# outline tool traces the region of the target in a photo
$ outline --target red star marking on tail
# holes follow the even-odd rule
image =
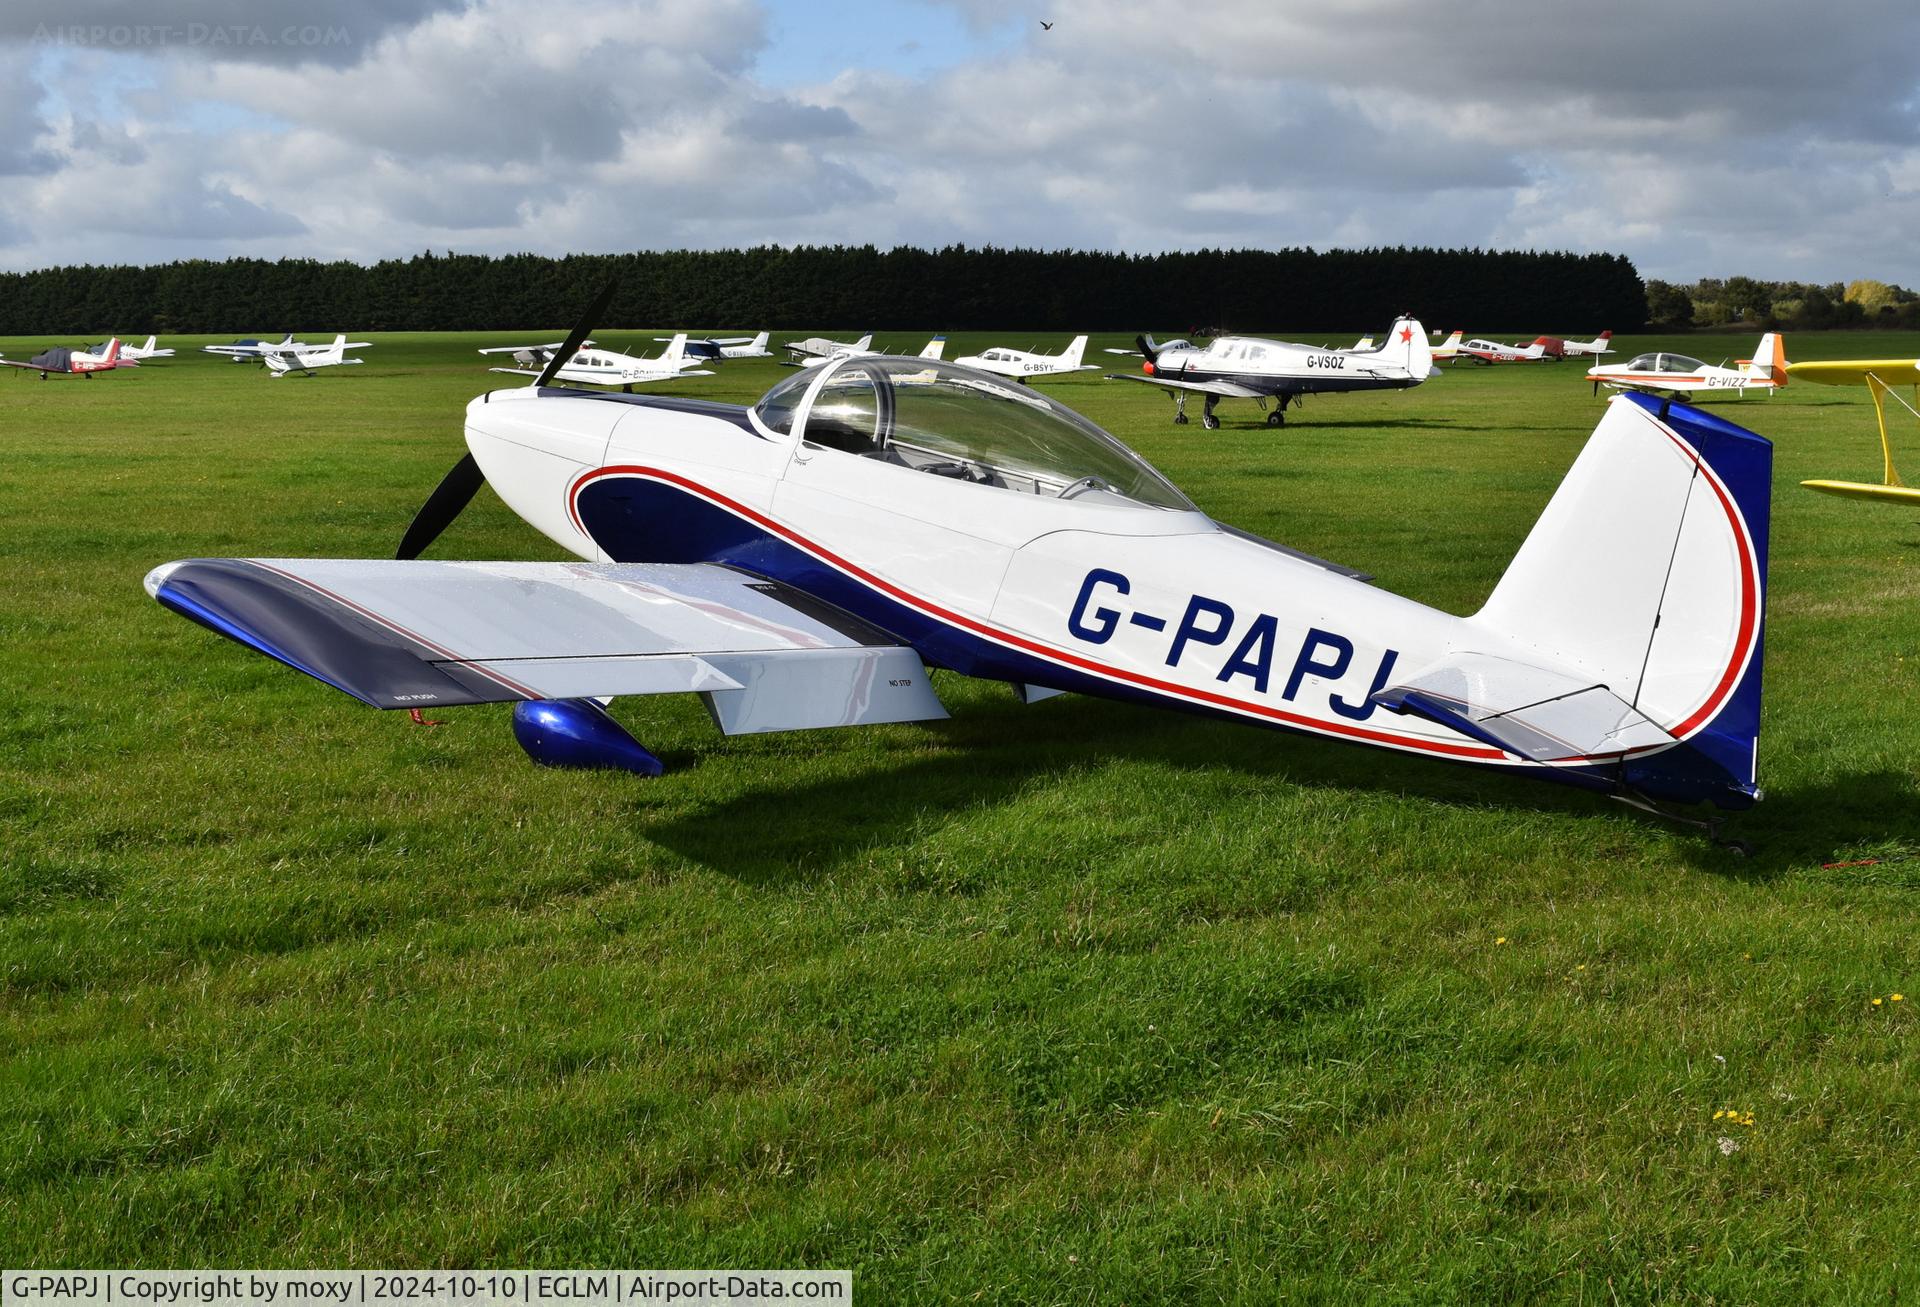
[[[1403,343],[1410,343],[1413,333],[1411,327],[1403,327],[1399,335]]]

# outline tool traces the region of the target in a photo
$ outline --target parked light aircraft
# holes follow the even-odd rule
[[[807,338],[787,342],[782,346],[796,362],[809,358],[822,359],[875,353],[872,349],[873,334],[869,333],[850,343],[837,342],[819,337]]]
[[[1534,343],[1542,347],[1547,357],[1558,359],[1587,356],[1597,357],[1613,352],[1609,343],[1613,333],[1609,330],[1601,332],[1592,342],[1573,341],[1558,337],[1542,335]]]
[[[1537,361],[1547,357],[1545,346],[1538,341],[1524,346],[1516,344],[1510,345],[1481,338],[1472,338],[1459,345],[1448,357],[1467,358],[1483,365],[1499,363]]]
[[[1205,395],[1201,425],[1212,430],[1220,425],[1214,410],[1220,398],[1253,399],[1264,410],[1270,400],[1276,405],[1265,421],[1270,426],[1284,426],[1286,408],[1306,394],[1406,388],[1419,385],[1437,373],[1431,364],[1431,347],[1418,320],[1402,317],[1390,328],[1385,345],[1370,351],[1333,350],[1254,337],[1222,336],[1203,348],[1182,340],[1158,344],[1145,335],[1137,340],[1143,357],[1142,374],[1108,374],[1108,379],[1141,382],[1159,387],[1175,399],[1175,424],[1186,424],[1185,402],[1189,391]]]
[[[658,356],[650,358],[585,347],[584,343],[534,346],[494,347],[478,350],[482,355],[510,353],[521,367],[491,367],[492,372],[531,376],[551,376],[567,382],[621,387],[626,392],[632,385],[668,381],[685,377],[713,375],[710,370],[691,367],[695,361],[686,352],[687,336],[683,332],[671,337],[666,349]],[[563,360],[556,371],[552,368],[555,358]]]
[[[955,363],[1019,380],[1083,371],[1098,371],[1097,366],[1081,364],[1088,338],[1082,335],[1074,338],[1061,354],[1049,355],[1024,351],[1007,347],[993,347],[977,355],[961,357]]]
[[[267,352],[296,347],[292,333],[287,333],[281,341],[276,342],[247,338],[239,339],[227,345],[208,345],[202,347],[203,352],[225,356],[236,362],[254,362]]]
[[[1071,690],[1581,785],[1643,807],[1701,800],[1736,809],[1754,802],[1772,446],[1735,425],[1685,405],[1629,394],[1615,399],[1484,607],[1458,618],[1372,587],[1354,572],[1217,523],[1111,435],[1041,393],[978,370],[917,358],[864,356],[787,377],[752,406],[553,388],[554,361],[533,386],[481,395],[467,405],[466,451],[407,528],[396,559],[192,559],[156,567],[145,586],[162,605],[375,706],[408,709],[513,700],[515,737],[537,762],[659,773],[662,764],[604,711],[604,696],[694,691],[726,734],[943,718],[927,668],[1008,682],[1029,703]],[[418,558],[484,485],[579,562],[426,562]]]
[[[1884,463],[1882,484],[1832,480],[1808,480],[1801,483],[1805,487],[1841,496],[1920,506],[1920,488],[1905,487],[1895,467],[1887,421],[1886,401],[1890,399],[1920,421],[1920,359],[1822,361],[1788,364],[1785,369],[1791,378],[1833,385],[1857,384],[1866,386],[1875,404]],[[1902,397],[1894,388],[1908,386],[1911,400]]]
[[[713,351],[705,357],[728,359],[757,358],[770,357],[772,352],[768,347],[770,332],[763,331],[752,337],[715,337],[688,341],[689,352],[698,348]],[[656,343],[666,343],[672,338],[666,337],[654,337]]]
[[[276,379],[294,372],[309,376],[313,376],[318,368],[361,364],[364,360],[344,357],[344,350],[351,346],[343,334],[337,335],[330,345],[301,346],[291,351],[276,350],[261,356],[271,376]],[[354,347],[366,346],[366,342],[359,342]]]
[[[878,356],[878,351],[862,349],[824,356],[805,357],[784,365],[812,369],[848,358]],[[945,335],[936,335],[930,339],[917,356],[922,359],[937,360],[942,358],[946,341]]]
[[[24,362],[0,358],[0,365],[22,370],[37,371],[43,381],[50,375],[81,375],[90,380],[93,373],[140,366],[135,361],[121,357],[121,344],[116,340],[110,342],[103,355],[95,356],[60,346],[50,347]]]
[[[1450,362],[1458,359],[1463,347],[1463,330],[1454,330],[1443,343],[1431,347],[1431,355],[1434,362]]]
[[[172,357],[175,352],[172,348],[158,348],[156,336],[149,335],[144,345],[136,346],[121,341],[119,355],[121,359],[139,362],[156,358]],[[109,340],[107,345],[97,347],[89,345],[83,353],[92,358],[103,358],[106,351],[118,337]]]
[[[1709,365],[1689,356],[1664,352],[1644,353],[1620,365],[1596,365],[1586,374],[1596,393],[1602,384],[1617,389],[1632,389],[1678,395],[1717,390],[1762,390],[1769,393],[1789,383],[1783,339],[1776,333],[1763,334],[1753,360],[1739,360],[1737,366]]]

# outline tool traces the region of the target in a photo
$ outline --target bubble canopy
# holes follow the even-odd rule
[[[1113,505],[1192,512],[1194,505],[1148,463],[1084,417],[1032,389],[984,371],[916,358],[869,356],[828,363],[826,375],[800,372],[770,389],[753,410],[763,427],[798,439],[806,446],[893,464],[909,470],[1013,492]]]

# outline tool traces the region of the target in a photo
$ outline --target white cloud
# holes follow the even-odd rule
[[[1919,13],[1908,0],[1861,0],[1812,23],[1787,0],[1750,0],[1737,11],[1629,0],[1585,11],[1496,0],[1365,0],[1351,5],[1275,6],[1265,0],[1206,0],[1172,11],[1163,0],[948,0],[982,49],[924,75],[854,66],[811,86],[768,86],[755,72],[770,26],[754,0],[408,0],[292,4],[292,0],[105,0],[100,12],[153,23],[305,23],[349,29],[351,43],[303,50],[282,44],[132,46],[99,40],[42,61],[20,14],[0,20],[0,115],[20,128],[1,144],[0,265],[58,263],[102,240],[130,259],[237,253],[378,259],[426,248],[553,251],[834,241],[1164,248],[1402,243],[1622,250],[1651,275],[1874,276],[1920,284],[1920,258],[1908,237],[1920,212]],[[899,23],[895,47],[914,41],[917,7],[873,7],[865,21]],[[119,70],[141,117],[121,122],[101,88]]]

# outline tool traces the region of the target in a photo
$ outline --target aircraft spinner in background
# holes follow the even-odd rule
[[[481,395],[466,407],[466,449],[406,531],[395,559],[190,559],[155,568],[145,586],[162,605],[377,707],[409,709],[511,700],[517,740],[537,762],[659,773],[662,764],[605,712],[605,696],[692,691],[727,734],[945,718],[928,667],[1009,683],[1027,704],[1074,691],[1565,782],[1659,812],[1661,801],[1743,807],[1754,802],[1771,459],[1766,440],[1689,406],[1632,395],[1616,398],[1483,608],[1459,618],[1375,588],[1359,574],[1218,523],[1108,433],[1041,393],[974,369],[917,358],[864,356],[787,377],[752,406],[548,388],[556,361],[536,386]],[[483,485],[580,562],[421,562],[419,558]]]
[[[1709,365],[1694,357],[1668,352],[1649,352],[1617,365],[1596,365],[1585,374],[1597,393],[1600,386],[1679,395],[1722,390],[1771,392],[1789,383],[1783,338],[1771,331],[1762,336],[1753,359],[1738,361],[1737,366]]]
[[[1395,321],[1383,345],[1371,351],[1333,350],[1254,337],[1222,336],[1202,348],[1183,340],[1158,344],[1145,335],[1137,340],[1145,361],[1141,374],[1108,374],[1108,379],[1139,382],[1160,387],[1175,400],[1175,424],[1186,424],[1185,402],[1189,392],[1205,395],[1201,425],[1211,430],[1221,425],[1214,409],[1220,398],[1252,399],[1264,410],[1271,400],[1276,406],[1266,419],[1267,426],[1284,426],[1286,408],[1306,394],[1411,388],[1438,374],[1431,364],[1431,349],[1422,325],[1410,316]]]
[[[368,347],[368,342],[348,342],[342,333],[329,345],[302,345],[290,350],[278,349],[261,355],[271,377],[276,379],[294,373],[311,376],[320,368],[364,363],[360,358],[344,358],[345,348]]]
[[[993,347],[973,356],[966,356],[954,360],[957,364],[1024,381],[1035,378],[1084,371],[1098,371],[1097,366],[1081,363],[1089,337],[1082,335],[1074,338],[1061,354],[1051,355],[1024,351],[1007,347]]]
[[[1891,400],[1920,421],[1920,360],[1912,359],[1823,361],[1788,364],[1786,370],[1791,378],[1832,385],[1864,385],[1874,401],[1883,454],[1883,482],[1879,484],[1824,479],[1802,481],[1803,486],[1829,494],[1920,507],[1920,488],[1905,487],[1895,467],[1887,421],[1886,401]],[[1902,398],[1895,387],[1908,387],[1910,398]]]
[[[571,383],[621,387],[624,392],[632,386],[712,374],[710,370],[692,367],[697,360],[687,354],[685,332],[671,337],[665,351],[653,358],[631,356],[624,353],[584,347],[591,342],[566,342],[556,345],[493,347],[477,350],[484,355],[510,353],[520,367],[492,367],[492,372],[539,377],[541,386],[555,380]]]
[[[98,356],[60,346],[50,347],[24,362],[0,358],[0,366],[38,372],[43,381],[50,375],[81,375],[90,380],[93,373],[140,366],[136,362],[122,357],[120,342],[110,341],[104,353]]]

